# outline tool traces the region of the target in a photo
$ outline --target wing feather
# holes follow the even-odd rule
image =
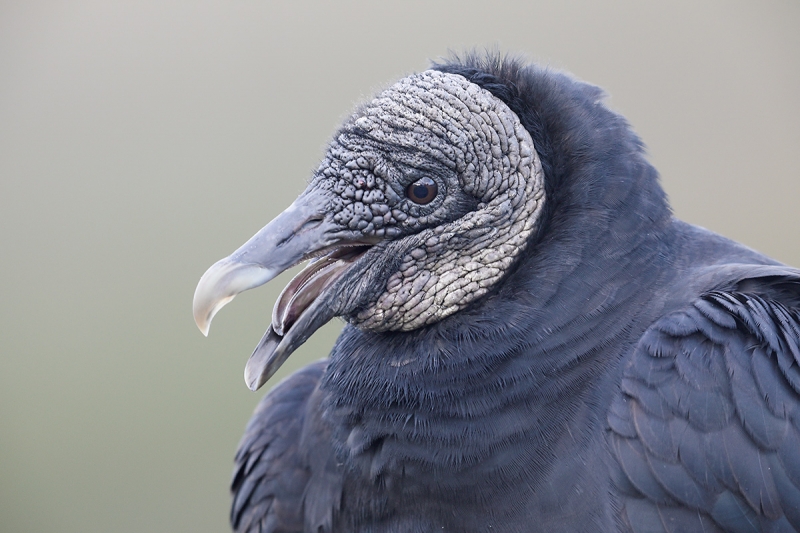
[[[619,393],[608,412],[609,434],[620,472],[615,475],[617,490],[621,491],[624,519],[634,531],[647,531],[657,515],[662,531],[726,531],[747,532],[800,531],[800,318],[800,276],[790,272],[787,276],[741,282],[748,290],[709,291],[691,305],[657,320],[642,336],[625,367]]]
[[[233,498],[230,520],[236,532],[268,533],[279,532],[302,532],[311,521],[315,532],[330,531],[333,511],[332,507],[338,504],[337,493],[340,487],[335,476],[325,470],[332,455],[331,445],[324,442],[326,432],[319,417],[317,387],[326,363],[322,361],[305,368],[288,377],[263,398],[249,422],[236,455],[234,473],[231,488]],[[306,500],[312,479],[317,486],[314,500],[310,505]],[[327,483],[318,483],[319,478],[326,477]]]

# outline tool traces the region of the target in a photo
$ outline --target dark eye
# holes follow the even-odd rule
[[[406,194],[409,199],[418,204],[424,205],[430,203],[436,196],[438,192],[438,187],[435,181],[428,177],[423,177],[409,185],[406,190]]]

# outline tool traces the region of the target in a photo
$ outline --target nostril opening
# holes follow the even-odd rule
[[[275,246],[280,247],[287,243],[287,242],[291,240],[297,235],[305,231],[310,230],[320,225],[324,220],[324,216],[316,216],[309,219],[304,222],[292,232],[290,234],[286,235],[277,242]]]
[[[303,225],[297,231],[303,231],[311,229],[318,226],[324,219],[323,217],[316,217],[310,219],[303,223]]]

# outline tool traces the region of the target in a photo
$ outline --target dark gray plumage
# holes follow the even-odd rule
[[[601,105],[602,91],[564,75],[512,60],[472,56],[443,63],[390,87],[344,124],[306,191],[291,208],[203,276],[195,296],[195,319],[205,332],[214,313],[238,292],[261,284],[301,259],[318,257],[286,289],[276,305],[272,324],[246,366],[247,385],[257,389],[300,343],[334,315],[349,321],[328,358],[291,375],[264,398],[249,424],[236,457],[231,522],[238,532],[553,532],[800,531],[800,272],[708,231],[675,220],[637,137],[622,118]]]

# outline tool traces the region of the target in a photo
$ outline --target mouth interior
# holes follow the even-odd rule
[[[371,246],[359,245],[357,246],[342,246],[335,249],[331,252],[309,262],[307,266],[291,280],[281,293],[273,309],[272,320],[272,328],[276,334],[283,336],[315,299],[329,287],[365,253]]]

